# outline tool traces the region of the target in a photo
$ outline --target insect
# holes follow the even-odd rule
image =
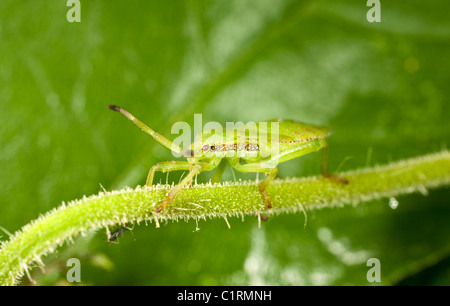
[[[126,225],[125,226],[121,226],[116,229],[111,233],[109,235],[107,238],[107,241],[115,243],[115,241],[127,231],[130,230],[132,230],[132,228],[131,228]]]
[[[167,207],[181,190],[187,185],[191,185],[194,177],[204,171],[210,171],[217,168],[212,180],[219,183],[226,166],[225,159],[236,170],[242,172],[254,172],[265,173],[266,177],[258,185],[260,191],[268,209],[272,209],[272,202],[265,188],[277,175],[278,171],[276,164],[293,159],[315,151],[323,150],[321,167],[322,175],[327,178],[345,184],[349,184],[346,179],[330,173],[328,169],[328,163],[329,151],[326,139],[332,132],[327,128],[309,125],[290,120],[275,119],[269,122],[278,122],[278,136],[274,141],[271,133],[266,131],[265,136],[268,146],[277,145],[277,153],[264,158],[261,153],[263,147],[260,139],[261,133],[256,137],[251,138],[245,134],[245,128],[237,131],[232,139],[224,141],[224,135],[211,136],[215,133],[211,130],[203,130],[200,136],[189,146],[183,149],[167,138],[156,132],[123,108],[113,105],[109,105],[110,109],[118,112],[130,120],[142,130],[153,137],[159,143],[184,157],[187,161],[171,161],[156,163],[150,170],[147,177],[146,186],[152,186],[155,171],[168,172],[181,170],[189,171],[188,175],[170,191],[165,199],[157,208],[155,212],[159,213]],[[230,151],[241,154],[229,155]]]

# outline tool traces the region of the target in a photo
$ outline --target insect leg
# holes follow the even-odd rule
[[[217,169],[214,174],[211,180],[212,183],[218,183],[220,182],[227,165],[227,163],[225,159],[222,159],[222,160],[218,166]]]
[[[187,162],[183,161],[169,161],[167,162],[161,162],[156,164],[150,169],[147,177],[146,184],[148,186],[152,186],[153,182],[154,175],[156,171],[168,172],[182,170],[190,170],[191,164]]]
[[[230,159],[230,163],[232,167],[241,172],[261,172],[269,174],[261,182],[258,186],[263,197],[264,197],[268,209],[272,208],[271,200],[266,190],[266,188],[271,181],[277,176],[278,170],[275,166],[269,166],[265,164],[260,162],[244,164],[240,164],[238,159]]]
[[[220,162],[222,158],[217,158],[212,160],[212,161],[208,163],[204,162],[190,164],[188,163],[189,174],[177,185],[171,190],[166,198],[155,211],[156,213],[160,212],[168,206],[175,197],[182,189],[185,186],[190,183],[195,176],[203,171],[209,171],[215,168]]]
[[[268,184],[277,176],[278,172],[278,167],[277,169],[276,167],[272,169],[262,182],[258,185],[261,192],[266,201],[267,207],[267,209],[271,209],[272,208],[272,204],[269,195],[268,195],[266,190],[265,190]]]
[[[159,206],[156,210],[156,213],[159,213],[168,206],[178,193],[179,192],[181,191],[184,186],[188,184],[192,180],[195,175],[199,174],[202,170],[202,169],[201,165],[194,165],[187,176],[177,185],[171,190],[166,198]]]
[[[329,147],[327,143],[323,148],[322,155],[322,160],[321,165],[322,175],[325,177],[340,183],[345,184],[349,184],[348,180],[343,177],[337,176],[339,175],[331,174],[329,171]]]

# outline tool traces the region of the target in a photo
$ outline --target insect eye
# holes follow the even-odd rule
[[[215,145],[211,146],[211,150],[214,151],[215,150],[215,146],[213,146]]]
[[[207,151],[209,149],[209,145],[205,144],[206,145],[203,145],[202,149],[203,151]]]

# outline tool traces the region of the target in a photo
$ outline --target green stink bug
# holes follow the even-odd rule
[[[167,138],[156,132],[123,108],[113,105],[109,105],[110,109],[119,112],[164,146],[187,159],[187,161],[171,161],[158,163],[151,168],[147,177],[146,186],[152,186],[155,171],[168,172],[172,171],[185,170],[189,171],[188,175],[170,191],[166,198],[154,212],[158,213],[168,206],[182,188],[187,185],[191,185],[194,177],[199,173],[217,168],[212,180],[216,182],[220,181],[226,165],[223,160],[227,160],[233,168],[241,172],[260,172],[268,174],[258,186],[268,209],[272,208],[271,200],[266,190],[267,185],[278,175],[277,164],[323,149],[321,169],[323,176],[344,184],[348,183],[347,179],[331,174],[328,169],[328,146],[326,139],[332,132],[327,128],[309,125],[290,120],[273,120],[269,122],[277,123],[277,133],[272,133],[270,128],[263,131],[256,129],[257,135],[253,137],[246,134],[246,126],[233,131],[233,137],[229,139],[226,129],[223,135],[219,135],[214,131],[207,129],[202,131],[191,145],[183,149]],[[270,151],[276,145],[277,150],[271,155],[263,155],[263,147]]]

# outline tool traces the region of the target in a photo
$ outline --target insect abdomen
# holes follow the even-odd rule
[[[226,143],[222,144],[214,144],[210,146],[211,153],[215,154],[217,156],[230,156],[231,153],[235,153],[236,156],[243,157],[250,155],[255,156],[260,150],[260,146],[256,143]]]

